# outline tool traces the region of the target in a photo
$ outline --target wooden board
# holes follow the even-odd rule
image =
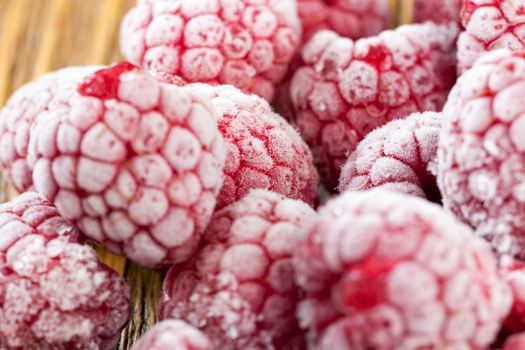
[[[47,72],[73,65],[108,64],[122,59],[119,53],[118,42],[119,25],[122,17],[136,0],[0,0],[0,106],[2,106],[12,92],[22,85]],[[122,350],[130,348],[134,341],[152,325],[156,322],[156,306],[160,294],[162,273],[142,268],[122,258],[113,256],[102,249],[97,249],[101,260],[123,275],[129,284],[132,303],[132,318],[123,332],[117,349]],[[410,7],[414,0],[405,0],[402,7],[397,0],[391,0],[394,9],[405,8],[404,14],[397,23],[407,23],[411,15]],[[16,194],[2,180],[0,188],[0,201],[5,201]]]

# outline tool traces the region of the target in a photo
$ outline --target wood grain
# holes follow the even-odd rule
[[[108,64],[122,59],[119,53],[118,42],[119,25],[122,17],[136,0],[0,0],[0,106],[3,105],[12,92],[22,85],[46,73],[66,66],[79,65]],[[128,326],[124,329],[117,350],[128,350],[137,338],[156,322],[156,307],[161,289],[162,272],[142,268],[120,257],[114,256],[102,249],[96,248],[101,260],[124,276],[129,285],[132,303],[132,316]],[[394,23],[408,23],[411,18],[411,5],[401,6],[400,1],[413,4],[413,0],[390,0],[396,12],[402,12],[402,16],[395,16]],[[0,186],[0,201],[5,201],[17,194],[2,180]]]

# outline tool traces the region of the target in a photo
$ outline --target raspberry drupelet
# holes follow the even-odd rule
[[[320,350],[339,349],[378,349],[387,350],[410,349],[458,349],[485,350],[495,338],[512,302],[512,295],[508,286],[497,274],[496,262],[486,242],[474,236],[469,227],[459,222],[440,207],[419,198],[376,189],[363,192],[347,192],[330,202],[318,212],[317,216],[304,227],[306,237],[296,251],[294,262],[298,285],[306,291],[306,299],[300,303],[298,315],[302,326],[307,327],[315,345],[312,349]]]
[[[182,321],[178,320],[166,320],[158,323],[138,340],[130,350],[211,350],[213,349],[209,340],[204,334],[197,329]]]
[[[300,226],[316,213],[305,203],[263,190],[254,190],[245,197],[215,214],[205,235],[206,245],[189,265],[172,267],[164,281],[163,296],[160,306],[160,319],[171,318],[182,319],[199,328],[208,336],[215,348],[227,350],[258,349],[294,349],[305,342],[295,317],[295,309],[300,295],[295,285],[291,257],[293,251],[301,241]]]
[[[486,52],[498,49],[508,49],[513,51],[525,49],[525,0],[464,0],[463,9],[461,13],[461,18],[465,31],[460,34],[458,41],[458,67],[460,74],[471,68],[475,61]]]
[[[525,333],[521,333],[512,336],[506,341],[502,349],[503,350],[520,350],[525,349]]]
[[[291,83],[290,94],[294,109],[295,121],[307,143],[311,146],[315,160],[323,178],[331,190],[336,186],[341,167],[360,141],[371,131],[394,119],[404,118],[417,111],[440,111],[455,80],[454,44],[457,33],[457,25],[438,25],[429,23],[403,26],[393,31],[386,31],[375,37],[362,39],[355,42],[329,31],[320,31],[304,48],[302,54],[304,65],[296,71]]]
[[[62,215],[75,223],[88,238],[103,245],[116,254],[124,255],[142,265],[151,267],[185,261],[193,254],[214,210],[217,195],[222,185],[226,149],[223,138],[217,128],[216,113],[209,99],[194,93],[183,87],[161,83],[148,74],[127,63],[121,63],[98,71],[83,82],[64,108],[52,109],[39,116],[31,131],[28,161],[33,170],[33,181],[36,190],[52,200]]]
[[[414,23],[422,23],[426,21],[432,21],[436,23],[445,23],[452,22],[460,24],[461,20],[460,16],[462,5],[462,0],[415,0],[414,9]]]
[[[78,240],[78,230],[59,215],[58,211],[46,200],[35,193],[27,192],[0,207],[0,349],[67,349],[90,350],[94,349],[111,350],[117,344],[121,330],[128,320],[130,310],[128,290],[124,280],[115,272],[98,261],[95,251]]]
[[[503,323],[502,335],[507,336],[520,333],[525,332],[525,264],[521,261],[515,260],[510,264],[508,265],[503,262],[500,271],[501,276],[503,277],[510,287],[513,295],[513,303],[510,311]]]
[[[303,200],[311,205],[315,205],[318,199],[317,184],[317,174],[314,166],[311,152],[296,130],[285,120],[273,111],[270,105],[263,99],[255,95],[249,95],[231,86],[224,85],[214,86],[203,84],[193,84],[189,86],[196,92],[201,93],[210,98],[218,113],[218,128],[226,142],[228,153],[224,171],[225,175],[224,183],[218,198],[217,208],[220,209],[242,198],[252,189],[267,189],[281,194],[290,198]]]
[[[342,192],[350,190],[365,190],[375,188],[382,188],[401,193],[418,196],[436,202],[440,202],[440,195],[436,180],[437,170],[437,151],[442,118],[441,113],[431,112],[413,114],[406,119],[392,121],[368,134],[351,155],[342,170],[338,188]]]
[[[140,2],[131,10],[123,21],[121,33],[121,50],[128,60],[146,69],[179,76],[189,82],[198,82],[231,84],[245,91],[253,92],[270,101],[274,94],[274,85],[278,84],[285,76],[290,62],[299,46],[301,37],[301,27],[297,12],[297,4],[295,0],[263,0],[259,1],[227,0],[150,0]]]
[[[345,37],[355,40],[365,37],[379,34],[382,31],[390,28],[393,22],[393,15],[390,0],[370,0],[366,1],[358,0],[298,0],[299,17],[301,21],[303,29],[303,41],[308,40],[318,31],[322,29],[330,29]]]
[[[27,191],[32,184],[31,171],[26,160],[29,141],[29,131],[37,116],[50,108],[56,108],[66,103],[69,98],[74,92],[77,85],[81,80],[101,67],[71,67],[47,74],[38,79],[23,86],[16,91],[7,102],[6,106],[0,111],[0,164],[6,171],[9,182],[19,192]]]
[[[438,183],[442,192],[444,205],[451,210],[461,219],[473,227],[479,235],[489,240],[498,254],[525,257],[525,146],[523,134],[525,129],[525,105],[523,101],[523,90],[525,86],[525,52],[512,52],[505,50],[499,50],[487,54],[459,79],[450,96],[443,113],[444,119],[438,154]]]

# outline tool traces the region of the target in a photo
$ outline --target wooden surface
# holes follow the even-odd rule
[[[0,106],[2,106],[11,93],[22,85],[38,77],[44,73],[68,66],[75,65],[108,64],[122,59],[119,53],[118,42],[119,25],[122,17],[136,0],[0,0]],[[113,256],[99,248],[99,256],[104,262],[123,275],[129,284],[132,303],[132,316],[129,324],[123,332],[117,350],[129,349],[135,340],[156,321],[156,306],[160,293],[161,273],[139,267],[122,258]],[[405,5],[414,1],[406,0],[403,7],[397,1],[391,0],[395,9],[405,9],[404,14],[397,23],[407,23],[411,16],[410,7]],[[4,201],[15,195],[2,180],[0,191],[0,200]]]

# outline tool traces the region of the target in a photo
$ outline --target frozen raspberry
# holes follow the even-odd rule
[[[316,213],[304,202],[285,198],[275,193],[256,189],[239,201],[216,213],[205,235],[206,245],[189,266],[171,268],[164,282],[164,296],[160,306],[160,317],[182,319],[201,329],[209,338],[216,349],[294,349],[304,340],[295,318],[295,309],[299,294],[294,282],[294,273],[291,260],[292,253],[302,238],[298,228]]]
[[[252,189],[267,189],[281,194],[290,198],[302,200],[312,205],[316,204],[318,195],[317,190],[317,175],[313,163],[311,152],[295,129],[289,125],[287,121],[272,111],[271,106],[263,99],[254,95],[248,95],[231,86],[225,85],[214,86],[203,84],[194,84],[189,86],[196,92],[204,94],[211,99],[219,115],[218,127],[227,144],[228,153],[225,169],[225,177],[224,184],[218,198],[217,208],[222,208],[245,196]]]
[[[392,13],[390,0],[370,0],[366,1],[358,0],[298,0],[299,16],[301,20],[303,28],[303,40],[309,40],[312,36],[316,32],[322,29],[329,29],[334,31],[341,35],[355,40],[361,38],[378,34],[382,31],[388,29],[392,24]]]
[[[403,26],[394,31],[385,31],[377,37],[367,38],[354,42],[329,31],[321,31],[303,48],[302,57],[305,65],[296,72],[292,80],[290,93],[295,112],[295,120],[303,136],[312,148],[315,160],[328,186],[335,187],[342,165],[361,139],[372,130],[394,119],[404,118],[414,112],[440,110],[455,79],[454,43],[458,28],[454,24],[440,26],[429,22],[425,24]]]
[[[0,349],[77,349],[81,350],[102,349],[112,350],[117,343],[122,328],[129,319],[129,297],[127,287],[124,281],[118,274],[99,262],[93,249],[78,242],[78,230],[61,217],[56,209],[47,201],[35,193],[28,192],[13,200],[0,206]]]
[[[65,104],[74,91],[77,84],[84,78],[100,67],[71,67],[50,73],[18,89],[8,101],[6,105],[0,112],[0,165],[6,170],[8,179],[11,184],[17,191],[22,192],[28,189],[32,185],[31,172],[26,161],[30,127],[38,115],[46,111],[50,107],[55,108]]]
[[[306,291],[306,299],[300,304],[298,313],[301,325],[309,328],[318,350],[339,349],[379,349],[383,350],[414,349],[458,349],[485,350],[494,339],[512,302],[512,295],[507,285],[498,277],[495,260],[487,244],[482,240],[473,236],[471,230],[437,206],[419,198],[376,189],[364,192],[347,192],[330,202],[304,227],[306,238],[298,249],[294,260],[298,285]]]
[[[152,267],[167,263],[177,263],[187,259],[194,253],[203,231],[211,217],[222,182],[226,148],[217,128],[216,113],[209,100],[184,88],[158,82],[155,78],[125,62],[98,71],[82,84],[64,107],[50,110],[39,116],[31,131],[28,160],[33,169],[33,180],[36,190],[52,200],[62,215],[76,224],[88,238],[105,246],[115,253],[124,255],[143,265]]]
[[[444,111],[444,121],[438,154],[438,181],[443,197],[443,203],[459,217],[476,229],[477,233],[491,241],[498,254],[508,254],[525,257],[525,140],[523,136],[525,128],[525,107],[523,96],[525,85],[525,52],[512,53],[506,50],[499,50],[487,54],[469,71],[464,74],[452,91]]]
[[[141,2],[129,12],[122,25],[121,38],[121,48],[123,53],[130,61],[147,69],[180,76],[188,82],[201,82],[231,84],[245,91],[253,92],[269,100],[273,98],[275,85],[283,79],[300,42],[301,29],[295,0],[260,0],[256,1],[234,0],[150,0]]]
[[[416,113],[406,119],[392,121],[367,135],[350,157],[341,172],[339,187],[340,192],[351,190],[364,190],[379,187],[398,192],[430,199],[435,202],[440,202],[440,195],[436,180],[437,166],[437,150],[442,117],[441,113],[427,112],[422,114]]]
[[[182,321],[176,320],[167,320],[158,323],[144,335],[134,345],[131,350],[211,350],[213,349],[209,340],[202,332]]]
[[[510,337],[505,343],[502,350],[521,350],[525,349],[525,333],[520,333],[522,334],[517,334]]]
[[[432,21],[436,23],[445,23],[452,22],[460,24],[461,20],[460,16],[462,4],[462,0],[415,0],[414,9],[414,23],[422,23],[426,21]]]
[[[471,67],[476,60],[486,52],[497,49],[521,50],[525,48],[525,0],[464,0],[464,5],[461,14],[462,21],[466,31],[461,34],[458,41],[458,65],[460,73],[462,73]]]

